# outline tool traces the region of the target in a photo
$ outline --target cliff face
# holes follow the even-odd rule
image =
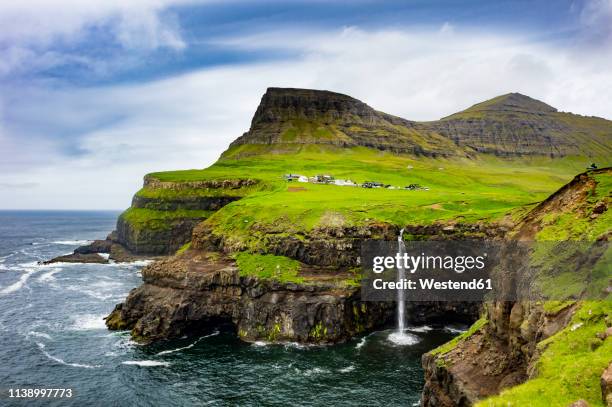
[[[579,280],[601,287],[601,291],[589,292],[587,287],[572,291],[562,264],[567,259],[558,253],[549,259],[556,274],[552,277],[554,284],[568,294],[566,301],[539,301],[493,302],[484,304],[484,318],[478,326],[450,346],[445,346],[424,355],[422,359],[426,381],[422,398],[422,406],[468,406],[504,390],[535,379],[545,381],[546,373],[551,374],[549,366],[555,359],[568,361],[567,379],[560,370],[554,373],[549,388],[554,389],[554,382],[572,381],[577,388],[592,388],[606,366],[605,349],[612,349],[612,340],[604,333],[611,314],[609,268],[605,253],[599,259],[604,268],[603,274],[599,275],[597,263],[578,258],[575,265],[570,268],[569,275],[577,275]],[[526,241],[575,239],[599,242],[607,241],[611,233],[609,217],[611,169],[603,169],[580,175],[529,212],[515,228],[513,238]],[[507,397],[483,402],[483,405],[521,405],[521,397],[528,398],[530,389],[529,385],[508,393]],[[601,403],[598,393],[584,391],[574,400],[571,395],[559,396],[568,405],[579,396],[597,404]],[[517,270],[509,269],[504,274],[502,284],[513,286],[508,281],[519,278]],[[578,363],[589,367],[600,366],[589,373],[584,370],[575,372]],[[593,248],[602,247],[595,244],[587,253],[592,253]],[[603,285],[596,282],[599,277]],[[564,226],[567,220],[571,226]]]
[[[144,284],[131,292],[125,302],[119,305],[107,319],[107,326],[112,329],[131,329],[134,337],[145,342],[178,337],[200,330],[209,330],[229,324],[244,341],[293,341],[311,343],[332,343],[345,341],[359,334],[392,324],[395,320],[395,304],[386,302],[361,302],[361,289],[354,279],[353,269],[359,257],[360,241],[367,237],[395,239],[397,231],[391,225],[381,225],[353,230],[315,231],[312,236],[306,235],[301,247],[292,239],[269,244],[268,252],[278,250],[288,257],[302,260],[299,281],[284,281],[244,275],[229,254],[241,250],[214,239],[204,223],[194,230],[191,248],[182,254],[147,266],[142,271]],[[479,303],[411,303],[406,311],[411,323],[462,321],[472,323],[479,311]],[[449,237],[458,237],[472,228],[457,228]],[[442,226],[419,230],[425,232],[443,233]]]
[[[143,187],[133,198],[131,207],[119,217],[117,223],[115,241],[131,252],[139,255],[166,255],[175,253],[179,248],[191,240],[191,234],[194,227],[215,211],[232,202],[242,198],[246,191],[256,186],[257,182],[250,179],[197,181],[162,181],[150,176],[146,176]]]
[[[447,139],[429,131],[417,131],[414,122],[377,111],[364,103],[351,97],[333,92],[304,89],[269,88],[264,95],[252,121],[250,130],[231,144],[230,149],[243,145],[266,145],[280,148],[284,145],[294,145],[316,144],[346,147],[359,146],[402,153],[430,156],[446,156],[459,154],[458,149]],[[227,152],[224,156],[236,156]]]
[[[346,147],[360,146],[402,153],[430,156],[455,157],[473,156],[482,153],[513,157],[519,156],[540,156],[561,157],[571,155],[603,157],[612,153],[609,142],[612,135],[612,123],[607,120],[558,112],[555,108],[527,96],[515,93],[500,96],[473,106],[468,109],[437,121],[427,122],[414,122],[377,111],[359,100],[333,92],[303,89],[269,88],[264,95],[253,119],[250,130],[231,144],[225,157],[238,157],[255,152],[236,148],[243,145],[269,145],[280,151],[293,144],[327,144]]]

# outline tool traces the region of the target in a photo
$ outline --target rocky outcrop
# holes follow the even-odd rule
[[[139,255],[157,256],[173,254],[182,246],[190,241],[193,228],[215,211],[243,197],[249,189],[259,184],[256,180],[248,179],[205,180],[195,181],[162,181],[148,174],[144,179],[144,188],[133,197],[131,207],[118,218],[116,229],[116,241],[130,252]]]
[[[360,333],[383,325],[389,321],[393,314],[393,305],[388,303],[368,303],[360,301],[358,288],[323,282],[299,284],[286,283],[241,276],[233,262],[226,259],[211,260],[205,253],[188,251],[185,255],[158,262],[144,268],[142,272],[144,284],[130,293],[124,304],[119,304],[107,319],[107,325],[112,329],[131,329],[135,338],[146,341],[174,338],[200,330],[211,329],[223,324],[230,324],[242,339],[248,341],[296,341],[306,343],[331,343],[344,341]]]
[[[40,262],[40,264],[49,264],[65,262],[70,263],[90,263],[105,264],[112,260],[116,262],[131,262],[146,259],[153,259],[156,257],[135,254],[117,242],[116,232],[112,232],[105,240],[95,240],[89,244],[81,246],[74,250],[71,254],[59,256],[47,261]]]
[[[367,240],[374,239],[392,241],[396,240],[400,227],[385,223],[374,223],[358,226],[318,226],[307,232],[291,233],[283,229],[279,229],[272,225],[254,225],[251,229],[247,240],[237,240],[219,230],[218,232],[209,222],[203,222],[194,229],[192,245],[196,249],[220,251],[229,254],[257,246],[263,252],[290,257],[306,264],[328,267],[347,268],[359,266],[362,243]],[[508,232],[508,225],[476,223],[472,224],[453,222],[439,222],[428,225],[405,225],[403,234],[417,240],[480,239],[501,237]]]
[[[141,255],[149,255],[151,256],[172,254],[185,244],[190,241],[193,228],[205,218],[194,218],[182,217],[165,220],[162,227],[135,224],[121,216],[118,218],[116,231],[118,242],[129,251]]]
[[[338,281],[333,270],[314,269],[308,272],[315,275],[301,283],[288,283],[245,276],[241,276],[234,262],[226,258],[219,258],[217,253],[189,250],[182,255],[153,263],[142,270],[144,284],[132,291],[124,303],[118,305],[106,319],[109,329],[130,329],[136,339],[146,342],[174,338],[227,325],[231,326],[240,338],[250,342],[259,340],[273,342],[294,341],[302,343],[335,343],[345,341],[357,335],[394,322],[395,304],[388,302],[366,302],[360,300],[360,288]],[[478,303],[413,303],[408,308],[409,321],[414,323],[460,321],[470,323],[478,313]]]
[[[539,343],[567,327],[578,307],[578,301],[568,301],[547,310],[541,301],[488,302],[484,306],[485,324],[450,348],[440,352],[426,353],[422,359],[426,379],[421,402],[423,406],[451,407],[472,405],[478,401],[537,376],[538,372],[537,365],[541,353],[545,348],[538,347]],[[597,191],[597,176],[612,175],[612,170],[607,168],[578,175],[571,181],[529,212],[518,224],[510,235],[515,239],[533,241],[539,233],[555,224],[555,216],[571,215],[572,222],[585,221],[584,229],[580,229],[581,237],[585,237],[589,228],[600,230],[596,225],[598,218],[591,217],[594,208],[606,206],[609,200],[609,190]],[[501,276],[501,286],[509,290],[520,269],[505,267]],[[607,337],[604,331],[598,341],[593,338],[594,347]],[[605,234],[591,236],[592,241],[607,238]],[[588,261],[582,261],[590,268]]]

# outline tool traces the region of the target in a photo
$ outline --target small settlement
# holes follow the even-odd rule
[[[288,182],[297,182],[306,183],[323,184],[354,187],[371,188],[399,189],[410,190],[429,190],[429,188],[414,183],[403,187],[395,186],[374,181],[366,181],[360,184],[348,179],[337,179],[331,175],[317,175],[310,177],[298,174],[285,174],[284,179]]]

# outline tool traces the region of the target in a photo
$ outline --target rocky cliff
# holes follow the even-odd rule
[[[551,301],[492,302],[485,304],[483,317],[470,331],[450,343],[422,356],[426,375],[426,382],[422,398],[422,406],[469,406],[485,398],[483,406],[522,405],[520,400],[545,400],[542,405],[566,405],[583,398],[595,405],[602,405],[599,389],[599,377],[610,361],[612,353],[612,339],[606,327],[612,324],[611,279],[608,246],[593,243],[586,254],[591,254],[599,247],[604,247],[603,253],[596,253],[596,262],[584,255],[556,253],[545,261],[549,261],[554,274],[540,276],[545,283],[551,277],[554,284],[564,297],[557,296]],[[607,242],[611,232],[609,208],[611,197],[612,169],[604,169],[580,175],[529,212],[514,229],[513,238],[526,241],[561,240],[586,240],[594,242]],[[508,269],[503,277],[507,286],[509,280],[518,279],[518,270]],[[499,393],[505,389],[509,389],[500,396],[486,399]],[[564,262],[570,262],[571,268],[566,272]],[[568,276],[577,282],[569,284]],[[596,291],[589,291],[590,286],[596,287]]]
[[[252,121],[249,131],[232,143],[230,149],[243,145],[273,145],[281,149],[285,146],[310,144],[333,145],[344,147],[352,147],[359,146],[402,153],[430,156],[447,156],[460,153],[453,143],[446,138],[427,130],[417,131],[414,122],[377,111],[366,104],[347,95],[326,91],[303,89],[269,88],[263,96]],[[226,153],[227,156],[246,153],[239,149],[240,153]]]
[[[374,225],[370,228],[336,230],[315,230],[298,243],[292,238],[269,243],[269,251],[282,253],[284,258],[300,259],[299,273],[292,279],[284,278],[279,269],[277,277],[252,276],[242,270],[232,254],[241,252],[242,248],[229,246],[213,235],[205,222],[194,230],[190,249],[179,255],[153,264],[142,269],[144,285],[132,291],[124,303],[119,305],[107,319],[107,326],[112,329],[131,329],[134,337],[145,342],[177,337],[200,330],[210,330],[223,325],[230,326],[244,341],[292,341],[312,343],[332,343],[345,341],[357,335],[388,325],[394,321],[395,307],[394,303],[361,301],[361,291],[355,269],[359,258],[360,242],[367,237],[396,239],[397,231],[392,225]],[[479,303],[412,303],[408,310],[409,320],[414,323],[459,321],[472,322],[479,313]],[[421,233],[436,233],[438,237],[458,238],[479,229],[475,227],[458,227],[452,231],[443,232],[442,227],[418,228]]]

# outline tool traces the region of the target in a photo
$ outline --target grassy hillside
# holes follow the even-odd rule
[[[518,207],[540,201],[569,180],[587,164],[584,160],[570,157],[553,161],[543,158],[508,160],[485,156],[475,160],[418,158],[359,147],[349,149],[315,145],[295,146],[293,154],[265,153],[269,146],[242,145],[230,150],[225,157],[207,169],[154,173],[149,175],[160,180],[177,182],[222,179],[254,178],[261,181],[257,188],[252,188],[246,198],[230,204],[214,214],[209,221],[227,228],[248,229],[253,222],[274,224],[283,223],[290,229],[298,228],[308,230],[329,220],[332,213],[334,221],[349,225],[378,221],[396,224],[425,224],[437,221],[453,220],[471,222],[499,219]],[[401,187],[411,184],[419,184],[430,189],[417,191],[381,189],[371,189],[283,181],[282,176],[287,173],[308,175],[327,174],[357,182],[376,181]],[[258,149],[258,156],[232,159],[246,148]]]

